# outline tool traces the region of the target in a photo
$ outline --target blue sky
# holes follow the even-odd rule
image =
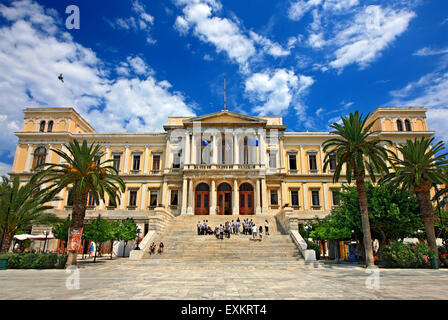
[[[13,132],[20,131],[24,107],[57,106],[73,106],[100,132],[147,132],[160,131],[168,116],[200,115],[221,110],[223,106],[223,78],[227,79],[227,105],[230,110],[252,115],[281,115],[290,131],[328,131],[328,125],[354,110],[371,113],[378,106],[407,105],[428,107],[428,123],[441,139],[448,139],[448,131],[445,124],[448,120],[448,4],[446,0],[425,1],[299,0],[255,1],[181,0],[157,1],[152,0],[68,1],[8,1],[1,0],[0,8],[0,124],[5,130],[0,139],[0,173],[10,170],[17,140]],[[80,29],[66,29],[66,8],[74,4],[80,9]],[[58,73],[64,73],[64,84],[57,80]]]

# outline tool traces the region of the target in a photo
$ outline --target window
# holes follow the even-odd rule
[[[95,206],[95,202],[94,195],[92,192],[89,192],[88,197],[88,205],[89,207],[93,207]]]
[[[276,168],[276,153],[274,152],[270,152],[269,155],[269,167],[272,168]]]
[[[47,132],[52,132],[53,126],[54,121],[53,123],[53,121],[49,121],[47,129]]]
[[[335,170],[336,168],[336,156],[335,154],[331,154],[329,157],[329,166],[331,171]]]
[[[411,128],[411,124],[409,120],[407,119],[403,122],[405,123],[405,127],[406,131],[412,131]]]
[[[120,162],[121,156],[119,155],[113,155],[113,166],[118,172],[120,169]]]
[[[332,196],[333,202],[333,206],[338,206],[340,204],[340,200],[338,195],[338,191],[336,190],[332,190]]]
[[[178,190],[171,190],[171,199],[170,204],[174,206],[177,206],[178,204]]]
[[[44,132],[45,128],[46,121],[45,123],[45,121],[41,121],[40,124],[39,132]]]
[[[153,163],[152,170],[155,171],[159,171],[160,169],[160,155],[153,155]]]
[[[272,190],[271,189],[270,194],[271,205],[278,205],[278,197],[277,190]]]
[[[95,156],[95,160],[97,168],[98,167],[100,167],[101,163],[101,159],[102,155],[100,154],[99,154]]]
[[[402,121],[398,119],[396,122],[397,122],[397,130],[399,131],[403,131],[403,126]]]
[[[134,155],[133,158],[133,165],[132,170],[137,171],[141,170],[140,169],[140,157],[142,156],[138,155]]]
[[[66,205],[70,207],[73,206],[73,191],[72,189],[68,189],[67,198],[67,200]]]
[[[39,147],[34,151],[33,168],[35,168],[44,163],[45,163],[47,153],[46,152],[46,148],[44,147]]]
[[[320,205],[319,194],[319,190],[313,190],[311,191],[312,193],[312,206],[319,207]]]
[[[289,156],[289,167],[290,171],[296,171],[297,169],[297,167],[296,154],[291,154],[287,155]]]
[[[137,190],[130,190],[129,206],[132,207],[136,207],[137,201]]]
[[[152,207],[156,207],[157,205],[158,191],[150,191],[150,201],[149,206]]]
[[[180,168],[180,161],[182,153],[182,151],[178,152],[175,152],[173,156],[173,168]]]
[[[117,206],[115,199],[111,198],[109,198],[108,205],[108,207],[114,208],[118,207]]]
[[[309,167],[310,171],[317,171],[317,167],[316,154],[309,154]]]
[[[298,190],[291,190],[290,194],[291,196],[291,204],[294,208],[295,207],[299,206],[299,197]]]

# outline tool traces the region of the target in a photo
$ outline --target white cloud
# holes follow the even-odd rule
[[[349,9],[359,4],[359,0],[326,0],[324,4],[323,5],[323,9],[326,10],[337,12],[341,12]]]
[[[337,33],[332,43],[338,47],[335,53],[335,58],[329,64],[332,68],[341,69],[350,64],[358,64],[362,69],[370,63],[377,59],[381,55],[381,51],[385,49],[401,34],[406,30],[411,19],[415,17],[415,13],[404,9],[397,11],[390,8],[384,8],[374,5],[367,7],[355,16],[352,23]]]
[[[298,0],[300,1],[293,2],[290,6],[288,10],[288,17],[292,20],[298,21],[309,11],[313,8],[319,6],[322,2],[322,0],[311,0],[307,1],[303,0]]]
[[[1,162],[0,163],[0,177],[3,176],[8,176],[8,173],[12,171],[12,166],[8,164]]]
[[[292,104],[298,115],[304,116],[304,107],[301,103],[301,98],[306,94],[307,90],[314,82],[313,78],[302,75],[296,75],[293,71],[284,69],[277,69],[277,70],[254,74],[245,81],[245,90],[253,102],[259,103],[252,111],[262,115],[282,115]]]
[[[167,81],[158,81],[149,67],[139,56],[128,57],[126,61],[120,64],[122,77],[118,80],[111,80],[107,77],[112,71],[108,64],[100,60],[93,51],[75,42],[70,35],[59,29],[58,17],[45,16],[43,8],[30,0],[12,2],[12,7],[0,6],[0,15],[9,20],[10,24],[0,28],[0,116],[0,124],[4,129],[4,134],[0,136],[0,153],[14,152],[17,139],[12,132],[20,130],[23,117],[22,108],[27,107],[60,106],[73,106],[99,131],[160,131],[168,115],[194,115],[193,109],[185,103],[185,99],[180,93],[174,92]],[[59,73],[63,73],[64,84],[57,79]]]
[[[157,41],[153,39],[151,35],[151,27],[154,23],[154,17],[146,12],[145,6],[138,1],[139,0],[134,0],[132,4],[132,10],[135,15],[127,18],[118,18],[114,21],[109,23],[113,28],[136,31],[144,31],[146,34],[146,39],[149,44],[153,44]]]
[[[285,49],[280,45],[263,36],[260,35],[252,31],[249,32],[249,33],[252,39],[258,44],[262,47],[263,51],[269,54],[274,57],[279,57],[286,56],[290,54],[290,50],[289,49]],[[288,42],[288,46],[290,46],[294,45],[293,39],[289,39]]]
[[[447,54],[448,52],[448,48],[440,49],[432,49],[427,47],[423,47],[425,48],[422,48],[413,53],[413,55],[418,56],[430,56],[434,55]]]

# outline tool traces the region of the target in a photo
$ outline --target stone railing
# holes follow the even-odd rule
[[[289,233],[293,241],[299,250],[306,261],[316,261],[316,256],[315,251],[307,248],[307,244],[298,231],[298,218],[292,215],[293,211],[291,207],[285,207],[280,210],[276,215],[276,219],[283,229],[284,231]]]

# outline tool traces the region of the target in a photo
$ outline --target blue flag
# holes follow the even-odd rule
[[[206,146],[210,144],[212,142],[210,141],[205,140],[207,139],[203,139],[202,142],[204,146]]]
[[[247,143],[248,146],[257,146],[258,148],[258,140],[252,138],[248,138]]]

